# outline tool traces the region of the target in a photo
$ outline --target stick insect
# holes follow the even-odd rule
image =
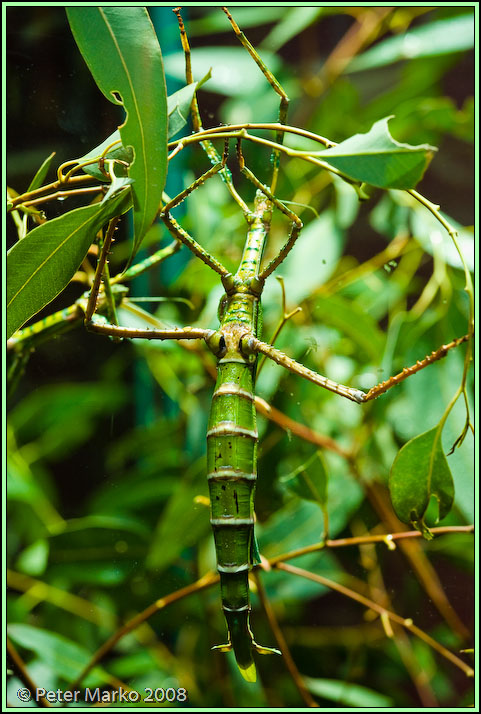
[[[105,308],[104,301],[109,285],[115,285],[116,279],[109,279],[106,262],[113,235],[114,221],[110,225],[103,243],[90,296],[77,306],[75,317],[84,314],[87,328],[93,332],[119,339],[188,340],[204,341],[217,360],[217,380],[213,396],[207,434],[207,468],[210,494],[211,522],[215,540],[223,610],[228,629],[228,641],[214,648],[223,651],[233,650],[240,670],[246,680],[255,682],[256,674],[253,652],[263,654],[278,653],[276,649],[260,645],[255,641],[250,624],[249,571],[260,561],[254,533],[254,498],[257,473],[257,450],[258,440],[254,403],[254,394],[258,356],[262,355],[296,375],[360,405],[371,400],[443,356],[466,339],[462,337],[443,346],[424,359],[366,392],[337,383],[305,367],[261,339],[260,306],[265,283],[295,247],[302,230],[301,219],[276,196],[280,153],[283,142],[282,126],[286,124],[288,101],[286,93],[241,32],[230,14],[226,11],[236,35],[251,54],[274,91],[280,96],[278,128],[271,157],[272,172],[267,186],[245,165],[242,135],[236,138],[236,160],[242,174],[257,192],[251,208],[239,194],[227,166],[229,143],[226,139],[223,155],[219,155],[209,139],[204,139],[202,145],[212,164],[195,182],[163,206],[159,216],[174,239],[172,251],[183,245],[220,277],[224,292],[219,308],[219,326],[216,330],[197,327],[166,329],[132,329],[118,326],[111,311]],[[247,236],[241,261],[235,274],[231,272],[184,230],[171,213],[198,188],[211,180],[222,180],[245,219]],[[263,259],[274,211],[282,214],[290,225],[288,238],[278,254],[266,264]],[[178,13],[186,65],[187,84],[193,83],[189,45],[181,19]],[[195,98],[191,109],[194,135],[203,131]],[[134,276],[134,268],[119,278],[123,282]],[[176,142],[173,154],[180,149],[182,142]]]
[[[217,359],[217,380],[213,395],[207,434],[207,465],[211,510],[210,520],[215,541],[223,611],[227,625],[228,641],[213,648],[225,652],[233,649],[240,672],[247,681],[255,681],[256,675],[253,653],[267,654],[280,653],[277,649],[260,645],[255,641],[250,625],[249,571],[259,559],[254,533],[254,497],[257,474],[257,433],[254,402],[257,357],[261,354],[297,375],[358,404],[370,401],[408,377],[444,356],[448,350],[464,341],[464,337],[443,346],[413,366],[365,392],[335,382],[305,367],[260,338],[260,302],[265,283],[294,247],[303,227],[300,218],[275,196],[279,165],[279,149],[273,148],[271,158],[272,170],[269,186],[263,184],[245,164],[242,149],[242,140],[238,137],[236,151],[240,171],[256,189],[253,208],[249,208],[237,191],[227,166],[228,139],[221,158],[210,141],[203,141],[203,147],[212,162],[211,168],[162,208],[160,217],[175,240],[182,244],[220,277],[225,292],[219,306],[219,328],[215,330],[193,327],[166,329],[132,329],[116,325],[95,312],[100,284],[113,232],[109,230],[98,263],[96,277],[85,312],[85,324],[90,331],[116,338],[163,340],[203,340]],[[248,231],[242,257],[235,275],[187,233],[172,215],[172,211],[200,186],[219,173],[244,216]],[[288,96],[240,30],[229,12],[224,9],[236,34],[247,49],[280,99],[278,124],[286,124]],[[265,266],[263,256],[274,210],[281,212],[290,223],[289,236],[278,254]],[[178,17],[186,63],[186,83],[193,82],[189,45],[179,10],[175,10]],[[191,106],[194,131],[200,132],[202,127],[196,99]],[[282,133],[277,133],[276,142],[282,144]]]

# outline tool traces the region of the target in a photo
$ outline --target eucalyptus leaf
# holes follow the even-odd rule
[[[67,8],[67,15],[76,42],[99,88],[109,101],[123,106],[127,114],[125,122],[119,127],[122,143],[127,148],[132,147],[134,154],[133,162],[129,168],[129,177],[133,180],[134,234],[133,257],[157,213],[161,201],[167,170],[167,100],[161,50],[145,7],[97,7],[73,6]]]
[[[445,261],[452,266],[459,269],[463,269],[463,264],[455,244],[451,237],[436,218],[420,203],[416,202],[408,215],[413,235],[427,253],[434,255],[439,252]],[[441,212],[442,217],[457,231],[456,241],[469,271],[475,271],[475,244],[474,229],[465,228],[451,217]]]
[[[38,388],[12,409],[9,416],[11,424],[15,431],[17,440],[21,444],[35,444],[36,458],[58,459],[66,456],[81,444],[88,441],[100,418],[112,417],[125,401],[125,391],[117,384],[105,385],[105,389],[99,392],[97,383],[84,382],[80,384],[61,383]]]
[[[276,272],[284,278],[285,282],[286,293],[293,304],[299,303],[307,297],[329,279],[334,271],[342,252],[345,237],[344,232],[339,225],[334,210],[328,209],[309,223],[303,230],[295,247],[290,253]],[[267,282],[265,294],[267,300],[274,293],[273,299],[277,302],[279,289],[277,285]],[[297,279],[302,274],[302,280]]]
[[[133,179],[126,177],[119,177],[115,175],[114,176],[113,180],[108,189],[101,203],[103,204],[105,203],[114,196],[119,194],[124,188],[134,183]]]
[[[393,139],[388,129],[387,123],[391,117],[386,117],[374,123],[370,131],[364,134],[357,134],[329,149],[312,153],[327,162],[332,166],[343,172],[348,178],[381,188],[412,189],[422,178],[436,148],[426,144],[416,146],[400,143]]]
[[[398,518],[405,523],[411,523],[428,535],[428,531],[424,525],[424,516],[432,496],[437,499],[439,511],[438,520],[442,520],[449,512],[452,506],[454,498],[454,485],[452,475],[446,458],[442,449],[441,436],[438,426],[435,427],[414,438],[404,445],[398,453],[392,466],[389,478],[389,489],[393,506]]]
[[[78,269],[97,233],[111,217],[120,215],[129,209],[131,204],[130,190],[124,190],[106,203],[87,206],[76,209],[39,226],[31,231],[8,251],[7,258],[7,338],[52,300],[64,289]]]
[[[325,8],[313,6],[314,7],[292,7],[288,8],[286,14],[276,24],[262,43],[262,47],[272,52],[277,51],[291,39],[311,25],[323,12]]]
[[[182,88],[168,97],[168,137],[169,139],[184,127],[187,123],[193,97],[200,82],[194,82]]]
[[[16,566],[19,571],[32,576],[38,576],[44,573],[48,563],[49,547],[48,540],[43,538],[37,540],[22,550],[16,561]]]
[[[278,21],[288,9],[286,8],[273,5],[255,6],[250,4],[245,6],[236,6],[235,11],[235,19],[238,25],[243,28],[256,27],[271,22]],[[224,33],[230,31],[230,26],[226,17],[216,9],[200,18],[194,18],[189,21],[189,36],[192,37],[204,35],[212,35],[218,33]]]
[[[155,531],[151,539],[151,547],[147,559],[147,566],[151,568],[162,569],[174,561],[184,549],[198,542],[200,538],[208,533],[210,528],[208,513],[204,505],[194,503],[195,498],[199,493],[199,487],[193,484],[183,482],[177,487],[160,518]]]
[[[316,302],[312,312],[318,320],[322,320],[325,324],[334,326],[350,337],[355,343],[362,350],[374,361],[378,360],[384,349],[385,337],[379,328],[375,319],[367,313],[363,306],[349,300],[338,294],[320,298]]]

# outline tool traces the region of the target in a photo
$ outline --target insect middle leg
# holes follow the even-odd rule
[[[227,155],[227,143],[226,143],[222,159],[207,171],[168,203],[164,207],[161,212],[160,216],[170,233],[179,241],[185,245],[198,257],[207,265],[222,276],[230,275],[229,271],[215,258],[202,247],[193,237],[189,235],[171,215],[170,211],[179,204],[196,189],[217,173],[221,172],[225,166]]]
[[[241,149],[241,140],[239,139],[237,143],[237,155],[240,169],[249,181],[271,201],[273,205],[291,220],[291,228],[288,240],[276,256],[264,269],[260,271],[259,279],[264,280],[281,264],[293,247],[303,227],[303,224],[300,218],[280,201],[275,196],[269,188],[260,182],[253,172],[245,165],[245,161]]]

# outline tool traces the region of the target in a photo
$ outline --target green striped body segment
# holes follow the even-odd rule
[[[237,338],[229,339],[231,335],[237,335],[239,325],[232,325],[232,332],[227,328],[227,350],[218,363],[218,375],[212,403],[207,435],[207,455],[208,477],[211,506],[211,522],[213,529],[221,587],[222,604],[229,632],[229,642],[233,647],[239,667],[246,678],[252,680],[252,666],[252,637],[249,627],[249,600],[248,573],[251,566],[251,550],[254,522],[254,497],[256,476],[257,434],[253,390],[253,364],[239,351]],[[252,319],[253,301],[248,298],[243,306]],[[241,297],[235,297],[229,307]]]

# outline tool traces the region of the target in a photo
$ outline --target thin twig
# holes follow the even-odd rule
[[[31,199],[45,193],[46,191],[58,189],[63,184],[59,181],[55,181],[32,191],[26,192],[17,196],[11,200],[10,205],[8,210],[11,211],[20,204],[27,202],[31,203]],[[85,174],[84,176],[74,177],[70,179],[68,183],[69,185],[73,184],[84,183],[87,181],[92,181],[93,177]]]
[[[419,582],[430,599],[450,628],[456,632],[461,638],[466,639],[470,634],[466,627],[457,614],[449,601],[439,576],[432,564],[421,547],[422,540],[414,539],[400,539],[399,546],[410,566],[414,571]],[[353,475],[363,486],[367,496],[381,520],[391,532],[396,532],[401,529],[401,524],[392,510],[392,506],[386,489],[375,483],[364,483],[358,472],[356,465],[351,463],[350,468]]]
[[[95,186],[91,187],[66,190],[60,190],[52,194],[34,199],[35,200],[30,200],[22,205],[30,207],[36,205],[57,199],[60,200],[64,200],[69,197],[78,196],[95,193],[100,193],[104,190],[104,186]]]
[[[211,129],[202,129],[199,135],[215,136],[225,131],[237,131],[246,129],[259,130],[265,130],[278,132],[291,133],[311,140],[321,144],[326,148],[330,148],[336,145],[336,143],[326,138],[311,132],[297,127],[276,123],[246,123],[242,124],[233,124],[210,128]],[[187,137],[181,139],[169,142],[168,147],[170,148],[183,143]]]
[[[366,536],[359,536],[332,540],[328,540],[300,548],[274,557],[269,559],[269,564],[274,567],[278,563],[310,553],[330,548],[335,548],[368,544],[383,543],[390,549],[395,541],[422,537],[422,533],[416,530],[401,532],[396,532],[385,534],[370,534]],[[454,532],[459,533],[474,533],[474,525],[468,525],[464,526],[452,526],[436,527],[429,530],[434,535],[440,535]]]

